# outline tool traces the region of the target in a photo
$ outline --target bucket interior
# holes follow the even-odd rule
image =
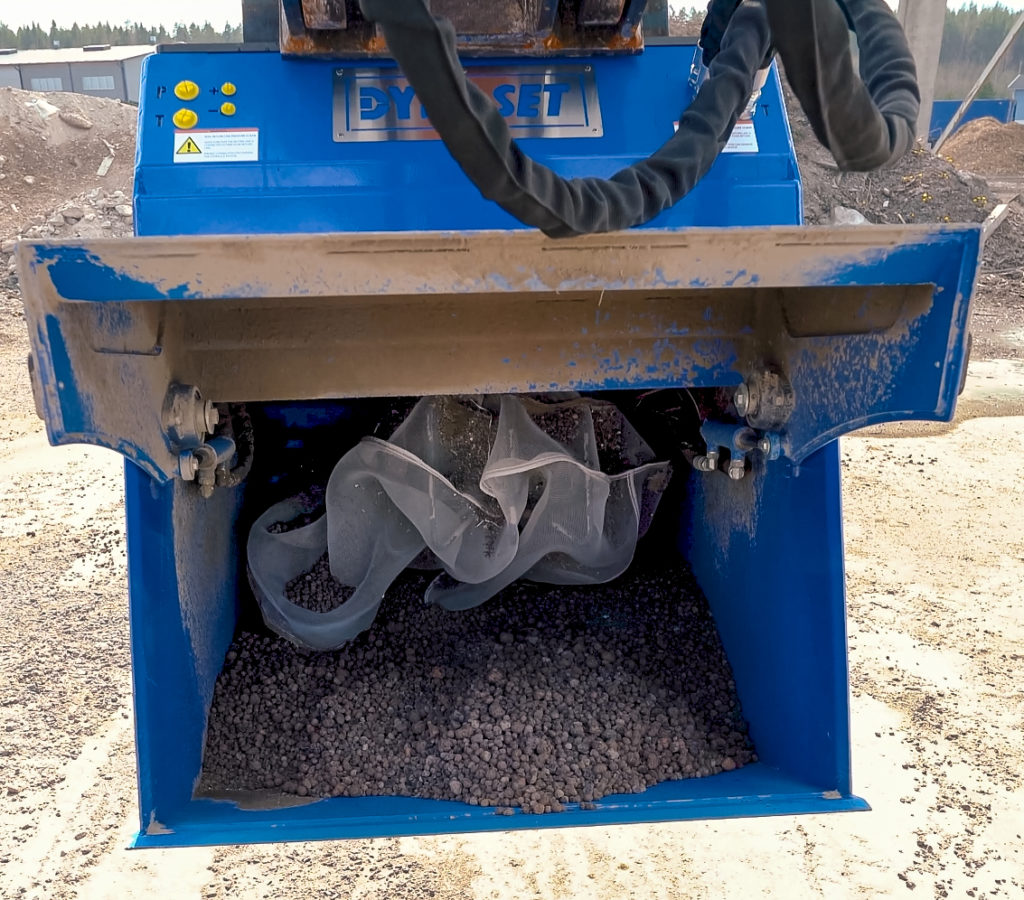
[[[686,579],[691,571],[707,603],[730,668],[757,760],[729,771],[664,781],[637,791],[595,797],[593,802],[566,802],[559,813],[390,794],[317,798],[279,789],[212,791],[201,776],[211,703],[232,640],[248,633],[266,633],[246,577],[245,544],[250,524],[272,504],[325,482],[335,462],[394,408],[393,398],[249,404],[257,448],[252,470],[243,485],[201,499],[194,486],[176,481],[160,487],[132,463],[127,465],[127,501],[142,832],[137,843],[161,845],[388,835],[583,825],[861,808],[850,786],[844,604],[837,444],[831,443],[796,467],[752,455],[752,469],[737,482],[722,473],[696,473],[685,460],[686,448],[697,445],[698,404],[715,402],[714,390],[647,392],[597,392],[595,398],[612,400],[662,459],[672,460],[673,479],[622,583],[655,571],[677,579],[680,604],[695,592]],[[658,665],[694,666],[673,651],[671,622],[662,634],[648,624],[642,640],[628,633],[637,610],[620,609],[630,601],[615,583],[572,589],[590,593],[581,601],[604,611],[600,637],[643,655],[643,640],[660,653]],[[561,586],[537,585],[532,596],[557,606]],[[310,654],[310,665],[330,668],[331,654]],[[373,628],[387,628],[384,612]]]

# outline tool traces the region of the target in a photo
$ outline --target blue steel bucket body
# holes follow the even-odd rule
[[[138,235],[202,237],[132,245],[136,260],[110,245],[21,245],[19,252],[32,338],[36,395],[53,442],[89,441],[125,452],[128,558],[141,827],[137,847],[496,830],[866,809],[851,781],[842,528],[838,435],[855,427],[900,418],[950,419],[965,358],[968,307],[978,258],[977,228],[845,231],[838,251],[810,251],[794,273],[772,260],[811,240],[802,230],[744,232],[738,227],[800,224],[800,180],[774,72],[739,142],[684,201],[638,232],[608,237],[610,251],[586,240],[557,245],[575,256],[579,279],[560,283],[539,261],[549,245],[530,244],[498,272],[472,270],[475,241],[502,240],[466,232],[520,230],[517,223],[478,196],[438,141],[394,139],[398,129],[423,127],[412,104],[357,123],[380,130],[372,140],[336,140],[344,115],[375,113],[381,96],[404,103],[394,70],[252,52],[167,52],[149,57],[144,69],[135,202]],[[682,472],[684,504],[658,513],[675,521],[668,553],[682,554],[692,565],[718,625],[759,757],[756,764],[708,778],[663,783],[641,794],[602,798],[593,809],[507,817],[459,803],[396,797],[336,798],[286,808],[254,809],[195,795],[214,684],[238,621],[244,576],[246,485],[217,491],[208,500],[173,475],[173,451],[153,425],[161,396],[139,391],[155,373],[172,381],[190,368],[212,372],[214,358],[175,354],[174,333],[159,331],[149,313],[162,304],[187,322],[227,306],[238,311],[238,323],[300,300],[346,293],[338,256],[363,233],[431,232],[438,248],[465,244],[469,269],[416,287],[416,266],[381,253],[379,280],[368,276],[359,297],[412,296],[539,297],[523,314],[538,316],[565,292],[584,291],[595,303],[641,291],[682,304],[606,332],[624,351],[602,354],[594,337],[574,334],[563,349],[564,368],[536,383],[529,362],[510,370],[499,357],[457,385],[460,391],[736,386],[775,347],[796,377],[799,406],[782,460],[756,460],[748,478],[734,482],[719,473]],[[527,151],[565,175],[609,175],[662,144],[692,96],[693,46],[665,45],[636,56],[572,61],[590,68],[523,73],[531,63],[487,61],[489,84],[511,103]],[[347,403],[421,384],[420,394],[456,387],[410,368],[407,382],[298,396],[302,386],[245,397],[246,361],[225,344],[219,372],[242,393],[212,390],[213,400],[265,400],[293,422],[292,443],[314,440],[317,417],[344,417]],[[552,94],[587,93],[586,79],[596,84],[601,135],[554,134],[555,127],[593,127],[593,116],[535,122]],[[824,287],[859,289],[858,302],[815,295],[768,335],[755,311],[782,291]],[[289,272],[287,258],[299,245],[259,238],[229,240],[202,262],[205,235],[301,235],[322,264]],[[595,254],[628,253],[630,240],[647,248],[616,277],[594,262]],[[845,304],[849,327],[830,331],[814,311],[830,303]],[[250,277],[217,279],[217,263],[250,253]],[[767,248],[702,263],[700,248]],[[663,324],[699,301],[701,327]],[[175,161],[193,134],[200,150],[220,159]],[[172,116],[184,107],[199,115],[196,129],[176,129]],[[182,102],[173,91],[185,79],[201,86],[199,100]],[[754,313],[735,323],[735,306],[752,297]],[[614,328],[599,311],[589,329]],[[889,297],[893,286],[908,285],[907,298]],[[639,321],[645,336],[625,351]],[[702,237],[692,227],[723,229]]]

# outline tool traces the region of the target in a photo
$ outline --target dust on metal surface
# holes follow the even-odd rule
[[[934,288],[934,278],[949,282],[962,274],[955,264],[977,229],[777,229],[732,230],[726,243],[720,231],[634,232],[559,242],[530,233],[339,235],[140,239],[69,244],[23,244],[19,249],[41,398],[53,441],[90,441],[121,450],[161,482],[175,475],[178,454],[161,426],[159,412],[170,381],[197,386],[215,402],[375,396],[734,385],[765,362],[780,363],[793,383],[798,403],[783,444],[787,456],[796,461],[842,431],[898,412],[936,417],[950,411],[942,362],[956,362],[967,298],[957,282]],[[907,366],[930,366],[910,380]]]
[[[302,296],[336,296],[494,293],[584,290],[671,289],[745,287],[797,287],[822,284],[871,283],[874,264],[902,250],[947,246],[959,252],[968,235],[978,235],[977,226],[901,227],[874,226],[870,228],[783,228],[646,230],[555,240],[527,231],[429,233],[425,232],[143,238],[73,242],[22,242],[23,264],[33,278],[46,277],[65,300],[156,300]],[[921,284],[920,273],[906,268],[904,277],[888,271],[886,284]],[[837,281],[844,268],[855,278]]]

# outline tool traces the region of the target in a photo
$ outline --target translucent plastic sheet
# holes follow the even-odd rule
[[[571,396],[542,400],[505,395],[482,397],[433,397],[421,399],[388,441],[368,436],[340,459],[329,478],[324,517],[304,527],[275,534],[273,526],[308,512],[295,499],[273,506],[255,522],[247,542],[250,580],[268,626],[302,646],[320,650],[337,648],[370,626],[388,585],[409,565],[432,566],[442,570],[426,591],[425,600],[453,610],[475,607],[518,578],[555,584],[602,583],[619,576],[630,565],[638,538],[646,531],[670,476],[669,463],[655,461],[651,450],[612,403]],[[326,550],[334,578],[355,590],[342,605],[325,613],[309,611],[286,599],[287,583],[308,571]]]

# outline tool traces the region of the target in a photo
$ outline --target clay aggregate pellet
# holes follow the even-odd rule
[[[677,565],[657,570],[635,564],[632,572],[608,585],[563,588],[519,582],[476,609],[450,613],[421,601],[429,577],[408,571],[391,587],[372,628],[341,650],[325,653],[304,652],[280,637],[243,632],[233,642],[217,683],[209,723],[201,790],[268,790],[305,797],[396,795],[463,801],[472,805],[539,813],[562,811],[567,804],[591,804],[611,794],[639,792],[664,780],[707,776],[739,767],[756,759],[741,712],[729,668],[705,601],[687,568]],[[313,571],[322,582],[330,570],[318,565]]]
[[[331,575],[328,554],[324,553],[318,560],[310,571],[294,578],[285,587],[285,598],[299,606],[315,612],[326,613],[342,605],[354,593],[354,589],[340,583]]]
[[[285,533],[310,524],[325,513],[325,489],[321,486],[312,486],[294,498],[305,511],[290,521],[274,523],[267,527],[268,532],[275,534]]]

